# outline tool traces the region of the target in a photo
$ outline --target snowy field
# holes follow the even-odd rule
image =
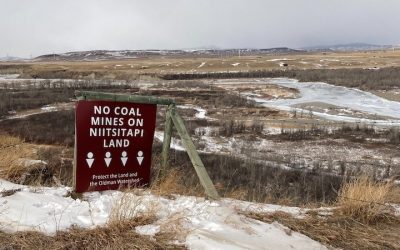
[[[3,80],[17,79],[19,76],[19,74],[0,74],[0,81]]]
[[[76,84],[86,84],[90,82],[90,84],[102,85],[109,86],[107,85],[115,86],[128,85],[135,86],[131,82],[123,80],[115,80],[111,82],[101,80],[87,79],[62,79],[58,78],[52,79],[42,79],[44,78],[31,79],[17,78],[20,76],[17,74],[0,74],[0,89],[28,89],[32,88],[34,89],[38,87],[49,87],[54,85],[62,87],[74,86]]]
[[[183,196],[176,196],[173,200],[154,195],[147,191],[132,193],[123,193],[119,191],[110,191],[86,193],[82,199],[75,200],[68,196],[69,187],[31,187],[14,184],[0,179],[0,193],[5,195],[0,195],[0,229],[9,232],[28,230],[37,230],[50,235],[59,230],[64,230],[74,225],[85,228],[91,228],[108,223],[113,207],[123,199],[130,201],[123,206],[133,216],[138,216],[149,213],[155,213],[157,221],[150,225],[140,226],[135,229],[138,233],[151,236],[164,230],[169,232],[175,226],[180,227],[180,233],[175,244],[184,244],[191,249],[311,249],[326,249],[326,247],[304,235],[292,231],[286,227],[276,222],[270,224],[254,220],[239,214],[239,212],[271,212],[282,211],[297,216],[301,216],[308,210],[299,208],[246,202],[229,199],[223,199],[219,201],[208,201],[203,198]]]

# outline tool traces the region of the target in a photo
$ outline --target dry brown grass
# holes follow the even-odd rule
[[[247,191],[239,188],[235,188],[231,190],[224,193],[223,195],[224,197],[228,197],[234,199],[241,200],[245,200],[247,195]],[[217,190],[218,190],[219,185],[218,185],[219,183],[216,184]]]
[[[16,137],[8,136],[9,135],[0,134],[0,149],[6,148],[12,146],[14,146],[22,144],[23,142],[22,140]]]
[[[347,52],[314,53],[294,54],[241,56],[233,55],[224,55],[221,57],[198,56],[188,57],[177,57],[171,56],[161,57],[157,56],[124,60],[103,60],[91,62],[66,62],[68,61],[26,63],[22,69],[20,65],[13,65],[7,62],[0,63],[0,65],[8,66],[8,70],[23,71],[24,75],[31,76],[35,75],[40,77],[55,78],[61,77],[66,78],[86,77],[93,73],[98,77],[113,79],[133,79],[147,77],[143,74],[148,74],[186,72],[193,70],[200,72],[231,71],[248,71],[249,67],[253,70],[264,70],[283,69],[279,66],[279,62],[269,61],[271,59],[286,58],[290,68],[297,69],[305,69],[320,68],[319,65],[323,64],[323,68],[350,68],[387,67],[388,65],[399,66],[400,62],[399,58],[400,50],[394,51]],[[203,62],[207,63],[201,68],[197,67]],[[241,63],[236,66],[232,66],[233,63]],[[116,64],[122,65],[116,69]],[[328,59],[323,62],[319,61],[322,59]]]
[[[135,232],[135,227],[138,226],[152,223],[152,219],[139,217],[134,219],[128,220],[123,223],[112,224],[102,227],[97,227],[93,229],[85,229],[74,227],[66,231],[58,231],[55,236],[50,236],[37,232],[19,232],[11,234],[0,232],[0,249],[138,249],[142,250],[165,249],[185,249],[183,247],[171,245],[167,242],[153,241],[149,237],[140,235]]]
[[[386,203],[394,190],[393,183],[391,182],[380,182],[372,180],[370,177],[362,176],[343,185],[339,193],[337,203],[339,207],[338,211],[344,215],[355,219],[364,223],[373,223],[380,219],[387,214],[390,213],[390,208]]]
[[[159,208],[156,201],[146,201],[144,196],[140,196],[140,190],[131,189],[133,190],[125,190],[121,198],[114,203],[109,218],[108,224],[112,226],[119,225],[124,225],[128,222],[133,219],[137,221],[143,221],[143,224],[149,224],[157,220],[157,212]],[[184,221],[186,220],[185,216],[180,213],[176,213],[168,216],[168,218],[158,223],[160,227],[160,231],[154,235],[154,239],[158,242],[169,245],[170,242],[178,240],[180,242],[184,242],[188,232],[183,226]]]
[[[47,145],[40,145],[27,143],[20,139],[19,138],[2,134],[4,135],[0,135],[0,178],[2,178],[17,183],[36,186],[50,186],[63,184],[68,186],[72,181],[72,149],[57,146]],[[42,160],[35,162],[33,160]]]
[[[251,213],[245,214],[249,217],[269,223],[277,221],[293,230],[301,233],[328,246],[344,249],[400,249],[400,218],[395,215],[393,207],[388,202],[399,202],[399,187],[394,187],[392,182],[377,182],[366,176],[362,176],[343,185],[339,192],[337,203],[337,207],[331,211],[310,210],[303,218],[295,218],[289,214],[281,212],[269,214],[261,214]]]
[[[388,195],[387,202],[400,204],[400,186],[394,186],[391,193]]]
[[[313,239],[322,243],[327,246],[332,246],[336,248],[345,249],[400,249],[400,219],[396,217],[392,216],[386,220],[372,225],[367,225],[359,222],[347,216],[340,215],[336,214],[327,216],[326,217],[318,215],[318,213],[309,213],[306,217],[301,219],[295,218],[288,214],[281,212],[270,214],[257,214],[251,213],[246,215],[252,218],[269,223],[276,221],[288,227],[292,230],[303,234]]]
[[[160,242],[171,242],[175,241],[181,242],[185,242],[185,240],[190,231],[186,228],[184,226],[188,219],[181,213],[174,213],[169,216],[168,219],[160,223],[160,230],[155,236],[156,240]]]
[[[155,202],[149,204],[145,204],[144,197],[140,196],[134,195],[134,189],[132,190],[125,190],[121,197],[115,201],[112,207],[108,222],[110,224],[117,224],[121,223],[123,224],[128,221],[134,218],[140,218],[148,220],[155,220],[156,216],[157,207]]]
[[[18,176],[20,176],[27,172],[28,168],[25,163],[23,159],[32,159],[34,153],[33,149],[31,145],[25,143],[18,138],[5,135],[0,135],[0,177],[9,180],[14,180]]]
[[[201,186],[198,185],[189,187],[183,183],[185,177],[183,171],[175,168],[172,168],[167,170],[165,175],[154,181],[151,188],[152,193],[159,195],[167,196],[171,196],[172,194],[189,195],[200,196],[204,196],[204,192]]]

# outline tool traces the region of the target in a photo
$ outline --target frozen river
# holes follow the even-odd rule
[[[248,93],[243,94],[262,105],[288,111],[294,110],[308,112],[310,111],[301,107],[301,103],[305,105],[315,103],[322,103],[335,106],[339,110],[345,111],[334,114],[327,109],[322,108],[317,111],[313,110],[313,114],[319,117],[331,120],[349,122],[359,122],[372,124],[389,126],[394,125],[400,125],[400,102],[390,101],[367,92],[352,88],[331,85],[326,83],[318,82],[300,82],[296,79],[280,78],[275,78],[271,79],[254,79],[246,80],[246,84],[273,84],[285,87],[298,89],[300,93],[298,98],[291,99],[262,99]],[[364,117],[354,116],[351,112],[360,112],[366,115]],[[243,83],[243,81],[237,82],[234,81],[229,84]],[[229,83],[227,82],[218,82],[218,84]],[[377,119],[370,117],[379,116]]]

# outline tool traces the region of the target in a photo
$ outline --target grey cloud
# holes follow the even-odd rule
[[[0,56],[11,55],[27,57],[31,54],[35,56],[46,53],[96,49],[172,49],[208,46],[215,46],[223,48],[244,47],[266,48],[279,46],[300,47],[313,45],[355,42],[363,42],[381,44],[400,44],[400,14],[400,1],[394,0],[337,0],[333,1],[323,0],[285,0],[281,1],[259,0],[240,1],[230,0],[149,0],[145,1],[131,0],[71,0],[67,1],[55,0],[0,0]]]

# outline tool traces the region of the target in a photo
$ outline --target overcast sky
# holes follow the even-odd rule
[[[400,44],[400,0],[220,0],[12,0],[0,0],[0,57],[8,55],[25,57],[36,56],[47,53],[99,49],[171,49],[204,47],[233,48],[265,48],[286,46],[296,48],[307,46],[357,42],[363,42],[377,44]]]

